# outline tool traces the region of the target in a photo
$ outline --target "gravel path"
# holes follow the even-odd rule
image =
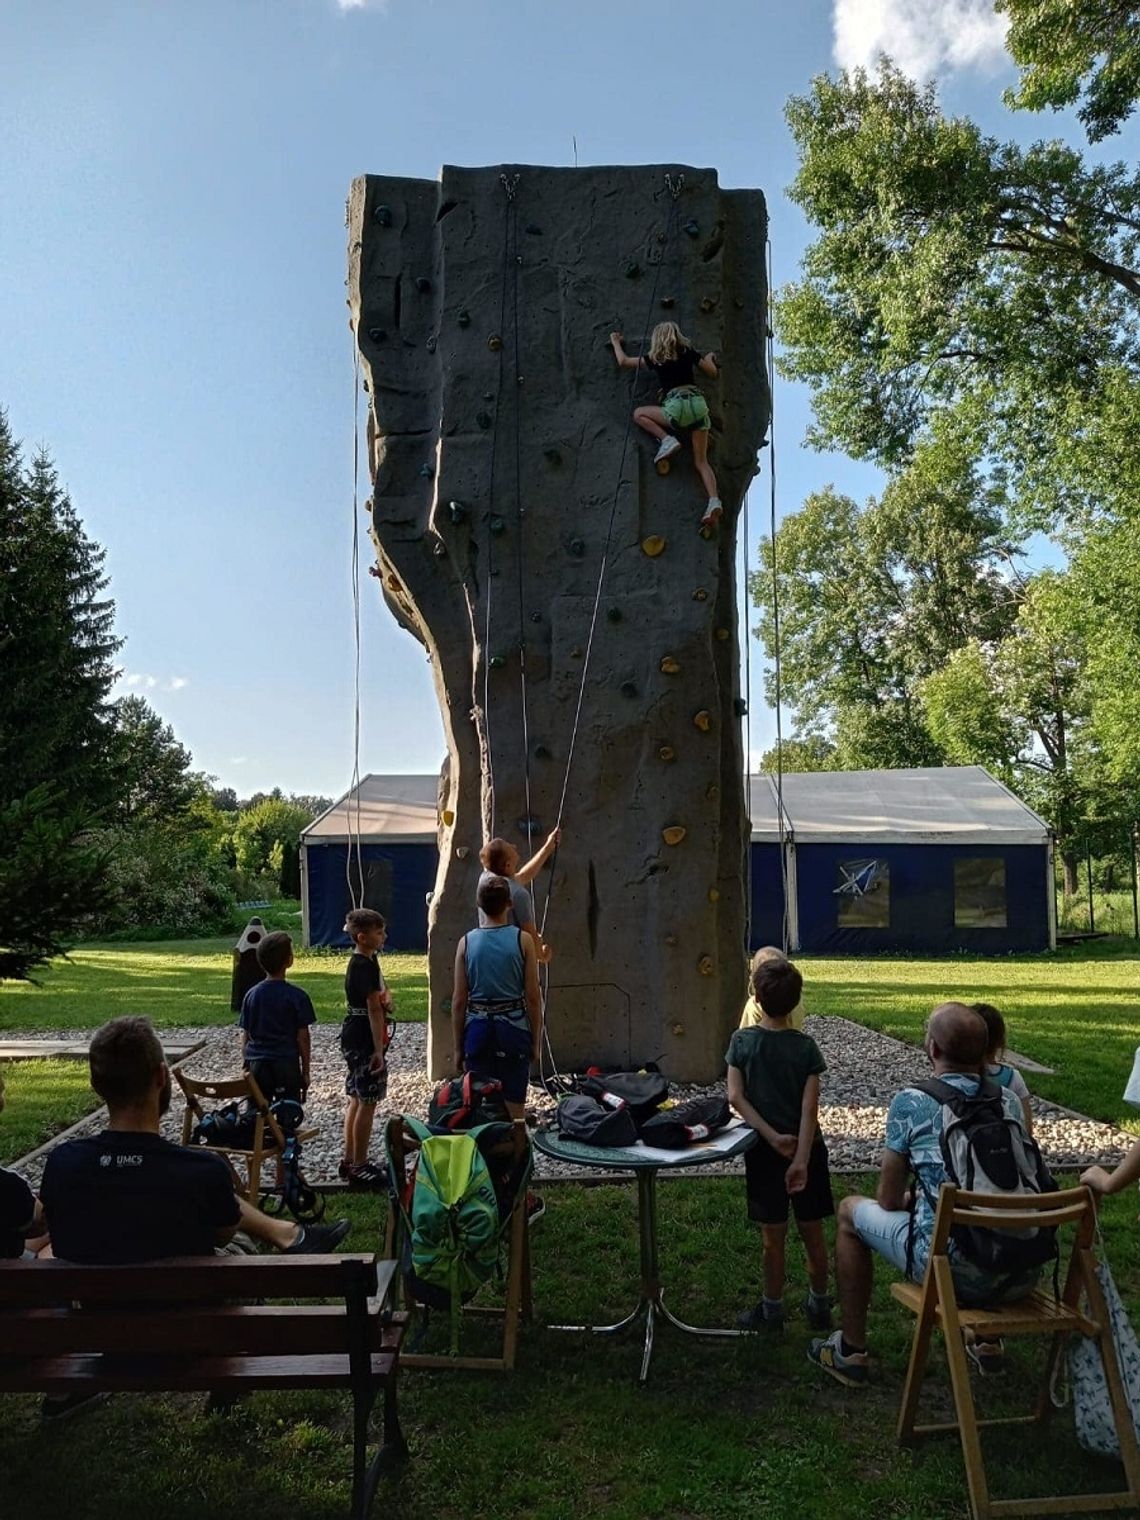
[[[816,1039],[829,1065],[822,1082],[821,1120],[834,1172],[863,1172],[877,1169],[888,1104],[895,1091],[930,1072],[923,1051],[839,1017],[809,1017],[805,1029]],[[338,1027],[330,1023],[313,1030],[312,1084],[305,1116],[321,1133],[304,1147],[304,1169],[315,1184],[334,1179],[341,1154],[344,1069],[336,1039]],[[1034,1097],[1035,1131],[1049,1165],[1057,1169],[1074,1169],[1097,1161],[1113,1166],[1132,1144],[1132,1136]],[[376,1136],[389,1112],[425,1113],[432,1085],[424,1074],[426,1024],[402,1023],[391,1049],[388,1100],[377,1109]],[[172,1043],[206,1038],[207,1044],[183,1063],[186,1074],[202,1078],[232,1076],[240,1067],[237,1029],[214,1028],[163,1030],[163,1037]],[[587,1171],[536,1154],[537,1176],[586,1176]],[[176,1141],[181,1133],[182,1105],[178,1089],[163,1132]],[[531,1085],[528,1101],[542,1118],[555,1104],[542,1088]],[[723,1082],[708,1088],[675,1084],[672,1093],[680,1098],[723,1089]],[[37,1183],[44,1155],[15,1167]],[[740,1160],[701,1167],[702,1174],[743,1170]],[[103,1126],[103,1109],[85,1119],[81,1132],[97,1132]],[[41,1029],[12,1036],[22,1038],[58,1038],[53,1032]],[[65,1033],[77,1040],[83,1032],[72,1030]]]

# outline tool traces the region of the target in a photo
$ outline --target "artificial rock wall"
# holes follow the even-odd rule
[[[448,743],[440,796],[440,868],[430,915],[430,1072],[439,1076],[450,1058],[450,996],[455,942],[473,923],[479,847],[492,828],[528,854],[555,824],[565,788],[562,843],[554,868],[535,883],[540,922],[550,887],[548,1028],[558,1064],[656,1059],[677,1079],[708,1080],[723,1070],[723,1052],[745,995],[747,823],[743,794],[735,559],[736,521],[770,418],[764,360],[766,207],[759,191],[721,191],[714,170],[669,166],[569,169],[445,167],[438,182],[368,175],[353,182],[349,204],[349,300],[367,392],[375,566],[387,605],[429,654]],[[707,541],[697,532],[704,499],[686,447],[665,478],[654,472],[650,439],[627,425],[633,403],[656,400],[652,376],[617,370],[607,339],[620,329],[633,353],[654,322],[675,319],[700,351],[716,350],[721,379],[702,381],[714,422],[710,454],[726,510],[719,532]],[[590,631],[603,555],[607,560],[591,647]]]

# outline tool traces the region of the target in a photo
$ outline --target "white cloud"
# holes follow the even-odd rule
[[[236,766],[240,766],[248,763],[248,757],[244,756],[238,756],[234,757],[230,757],[229,764]]]
[[[337,0],[338,9],[342,12],[369,9],[385,10],[389,0]]]
[[[885,53],[911,78],[926,79],[944,69],[997,69],[1006,58],[1004,40],[1008,18],[995,12],[992,0],[833,0],[833,52],[836,63],[842,68],[873,68],[880,54]]]
[[[189,683],[189,678],[178,675],[172,675],[168,677],[161,677],[145,672],[124,672],[120,677],[120,685],[132,691],[153,691],[174,692],[184,689]]]
[[[180,690],[188,685],[188,678],[176,675],[170,678],[167,689],[172,692]]]

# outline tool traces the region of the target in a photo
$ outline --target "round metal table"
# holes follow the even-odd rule
[[[666,1307],[659,1275],[656,1182],[659,1171],[672,1172],[730,1159],[746,1152],[756,1142],[756,1132],[741,1122],[720,1134],[713,1143],[700,1143],[677,1152],[666,1152],[639,1144],[627,1147],[595,1147],[561,1137],[555,1129],[534,1131],[531,1141],[536,1149],[555,1160],[612,1171],[632,1171],[637,1179],[640,1263],[640,1298],[633,1310],[619,1321],[606,1325],[553,1325],[548,1328],[612,1336],[634,1325],[645,1315],[645,1335],[639,1382],[647,1381],[657,1316],[683,1333],[699,1337],[736,1338],[748,1333],[742,1330],[696,1327],[681,1320]]]

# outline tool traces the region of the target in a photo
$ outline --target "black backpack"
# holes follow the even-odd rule
[[[640,1137],[646,1145],[669,1149],[681,1149],[708,1138],[726,1126],[732,1114],[724,1096],[712,1095],[696,1098],[655,1114],[641,1126]]]
[[[947,1179],[959,1188],[976,1193],[1033,1195],[1056,1190],[1056,1185],[1043,1160],[1037,1144],[1027,1135],[1020,1118],[1005,1113],[1000,1086],[983,1074],[977,1092],[971,1095],[936,1077],[913,1085],[942,1104],[941,1153]],[[1056,1227],[1035,1227],[1022,1231],[1005,1231],[973,1226],[954,1225],[950,1235],[961,1257],[993,1276],[1015,1275],[1057,1259]],[[937,1207],[937,1199],[929,1199],[932,1209]]]
[[[258,1117],[257,1110],[246,1101],[240,1102],[235,1100],[205,1114],[195,1126],[191,1136],[191,1144],[244,1150],[252,1149]],[[270,1134],[269,1143],[274,1143]]]
[[[569,1095],[560,1101],[557,1111],[558,1126],[561,1136],[588,1145],[611,1148],[634,1145],[638,1137],[630,1109],[623,1102],[616,1107],[606,1106],[585,1095]]]
[[[468,1072],[459,1078],[443,1081],[435,1089],[429,1103],[427,1123],[431,1129],[443,1132],[463,1131],[488,1123],[511,1123],[504,1099],[502,1083],[498,1080],[477,1077]]]
[[[628,1108],[637,1130],[658,1110],[669,1094],[668,1080],[656,1071],[624,1071],[584,1077],[576,1084],[579,1092],[598,1101],[607,1107],[616,1109],[624,1103]]]

